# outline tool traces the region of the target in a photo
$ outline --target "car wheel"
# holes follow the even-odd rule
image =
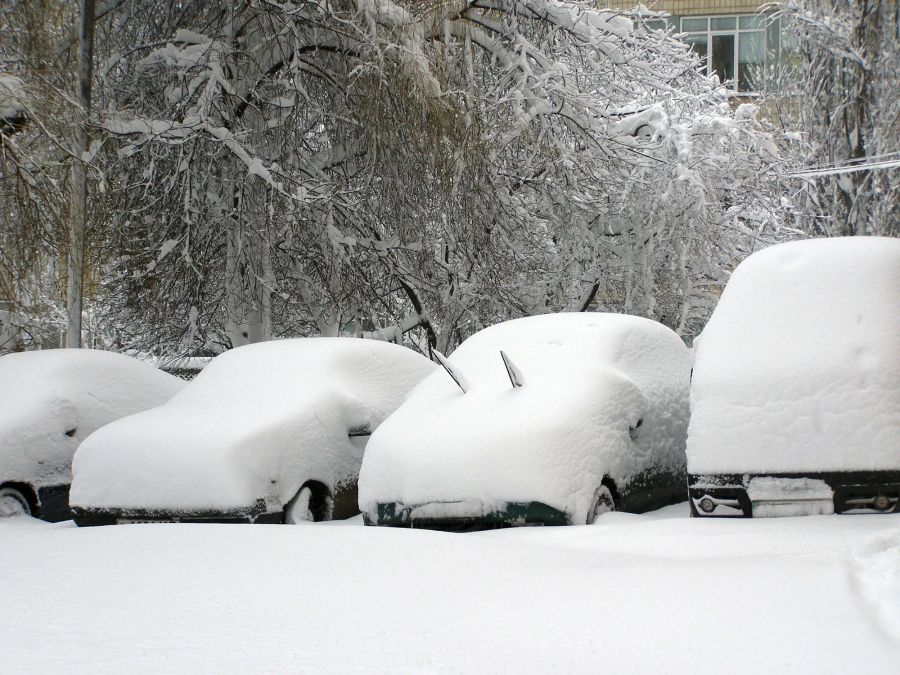
[[[19,490],[9,487],[0,488],[0,518],[25,515],[30,516],[32,512],[28,500]]]
[[[593,524],[598,516],[604,513],[611,512],[616,510],[615,499],[609,487],[605,485],[601,485],[596,491],[594,497],[591,508],[588,513],[587,524]]]
[[[296,496],[285,506],[284,515],[285,524],[298,524],[308,522],[314,522],[315,518],[310,506],[313,494],[310,486],[303,486],[298,492]]]

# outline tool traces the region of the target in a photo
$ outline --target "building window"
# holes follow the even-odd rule
[[[685,40],[700,57],[705,60],[708,71],[717,74],[720,80],[733,91],[746,93],[756,91],[755,79],[760,75],[766,59],[766,17],[755,15],[738,16],[686,17],[681,18],[681,29]]]

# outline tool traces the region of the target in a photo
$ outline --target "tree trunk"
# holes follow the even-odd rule
[[[83,112],[83,118],[76,131],[75,144],[76,159],[73,164],[71,217],[68,248],[67,323],[66,348],[81,348],[83,286],[84,281],[85,226],[87,203],[87,183],[85,166],[82,155],[88,150],[88,125],[90,113],[94,23],[94,0],[82,0],[81,22],[79,36],[79,84],[78,88],[79,102]]]

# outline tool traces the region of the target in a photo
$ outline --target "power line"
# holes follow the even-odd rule
[[[844,174],[862,171],[887,169],[900,167],[900,158],[895,159],[863,163],[843,166],[839,165],[805,170],[789,174],[794,177],[803,178]]]
[[[817,164],[813,164],[807,167],[804,171],[822,169],[873,162],[879,162],[887,160],[900,159],[900,151],[891,151],[893,152],[883,153],[856,158],[850,158],[842,160],[836,160],[832,162],[828,162]]]

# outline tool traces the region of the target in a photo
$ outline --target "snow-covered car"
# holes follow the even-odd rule
[[[279,340],[240,347],[216,356],[184,390],[160,408],[125,418],[96,432],[82,444],[73,462],[74,478],[70,500],[77,525],[96,525],[138,521],[293,522],[347,517],[358,513],[356,487],[359,468],[369,435],[436,366],[422,355],[397,344],[357,338],[299,338]]]
[[[54,349],[8,354],[0,357],[0,503],[0,516],[24,512],[53,522],[70,518],[68,502],[72,459],[80,442],[97,429],[124,416],[163,404],[185,385],[182,381],[147,364],[125,355],[98,350],[78,349]]]
[[[872,237],[804,240],[770,247],[750,256],[735,269],[709,322],[697,341],[691,395],[692,411],[687,444],[690,507],[694,516],[735,517],[900,511],[900,240]]]
[[[599,313],[571,313],[530,317],[501,323],[481,331],[466,340],[444,363],[446,369],[430,375],[373,435],[360,473],[359,502],[366,524],[464,530],[527,524],[586,524],[608,509],[642,512],[685,499],[684,450],[688,416],[690,353],[677,335],[659,323],[640,317]]]

